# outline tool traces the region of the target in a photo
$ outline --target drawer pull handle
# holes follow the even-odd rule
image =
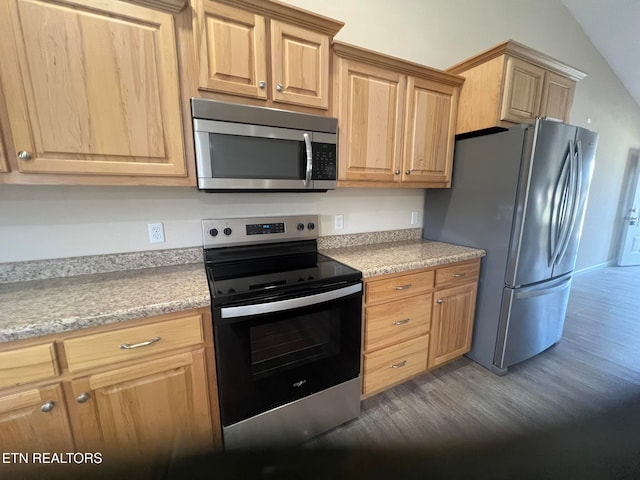
[[[120,349],[133,349],[147,346],[155,343],[161,340],[161,337],[154,337],[146,341],[135,344],[130,344],[126,343],[120,345]]]
[[[77,403],[85,403],[89,400],[90,396],[90,394],[86,392],[84,392],[82,393],[76,397]]]
[[[408,289],[412,287],[412,284],[408,284],[404,285],[400,285],[395,287],[395,290],[403,290]]]
[[[405,366],[407,362],[408,361],[404,360],[396,364],[391,365],[390,368],[400,368]]]
[[[466,271],[465,273],[461,273],[455,274],[454,273],[453,278],[458,278],[465,277],[466,275]]]
[[[45,403],[41,406],[41,412],[45,413],[49,413],[50,412],[54,409],[55,405],[55,403],[54,401],[50,401]]]
[[[442,298],[438,298],[440,299],[437,299],[436,303],[441,304],[443,303],[443,299]]]
[[[393,325],[403,325],[409,323],[410,319],[411,318],[407,318],[402,320],[392,322]]]

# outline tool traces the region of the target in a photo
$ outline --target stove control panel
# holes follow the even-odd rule
[[[239,245],[254,244],[298,240],[315,239],[319,236],[316,227],[318,220],[318,215],[299,215],[295,216],[267,217],[234,218],[214,219],[202,220],[203,242],[205,248],[214,248]]]

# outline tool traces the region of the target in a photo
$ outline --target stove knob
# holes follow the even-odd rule
[[[315,228],[315,224],[311,222],[307,224],[308,231],[309,230],[314,230]]]
[[[232,231],[232,229],[228,227],[226,227],[223,231],[223,233],[227,236],[231,235]]]
[[[219,232],[218,231],[216,228],[213,228],[209,230],[209,234],[213,237],[217,236]]]
[[[305,228],[303,223],[298,223],[297,226],[297,230],[299,231],[303,231],[304,229]]]

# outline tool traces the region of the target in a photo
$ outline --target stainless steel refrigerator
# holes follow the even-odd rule
[[[469,357],[497,374],[506,374],[508,367],[530,358],[556,344],[561,338],[595,156],[598,134],[585,129],[561,123],[539,119],[532,125],[519,125],[502,132],[456,140],[455,147],[452,188],[426,190],[423,237],[486,249],[487,255],[482,260],[472,346]]]

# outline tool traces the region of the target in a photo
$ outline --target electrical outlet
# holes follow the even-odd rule
[[[416,225],[418,224],[418,220],[419,212],[415,211],[411,212],[411,225]]]
[[[155,223],[151,224],[148,224],[149,240],[150,243],[164,243],[165,239],[164,228],[163,223]]]
[[[344,215],[342,214],[336,214],[334,218],[334,229],[337,230],[342,230],[344,227]]]

